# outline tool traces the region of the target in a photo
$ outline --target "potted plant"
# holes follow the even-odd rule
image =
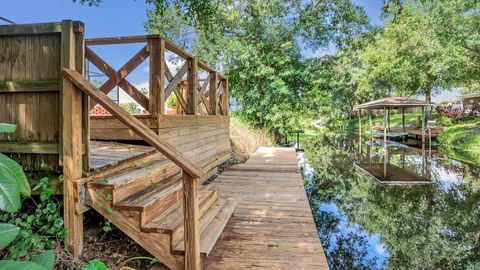
[[[177,99],[175,95],[173,94],[167,98],[167,107],[166,114],[169,115],[176,115],[177,113]]]

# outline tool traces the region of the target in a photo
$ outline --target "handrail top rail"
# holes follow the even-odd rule
[[[227,79],[226,77],[198,59],[198,58],[179,47],[171,41],[160,35],[157,34],[153,35],[149,35],[127,36],[103,37],[99,38],[93,38],[85,39],[85,46],[106,45],[123,44],[142,43],[146,42],[150,39],[155,39],[159,38],[165,41],[165,48],[183,58],[188,59],[197,59],[198,65],[200,68],[205,70],[208,72],[212,72],[217,73],[220,79]]]
[[[117,104],[103,93],[76,71],[68,68],[63,68],[64,77],[76,86],[83,92],[95,100],[114,115],[119,120],[148,143],[172,161],[189,175],[194,178],[201,178],[203,174],[202,169],[198,167],[187,157],[168,142],[161,141],[159,136],[144,124],[124,110]]]

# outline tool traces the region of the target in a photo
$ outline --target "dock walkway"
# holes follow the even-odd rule
[[[234,198],[239,201],[234,215],[228,223],[223,234],[223,240],[219,241],[208,257],[205,269],[328,269],[327,261],[317,233],[316,228],[298,167],[295,150],[291,148],[278,148],[262,147],[244,164],[234,165],[225,171],[214,180],[217,185],[222,196]]]

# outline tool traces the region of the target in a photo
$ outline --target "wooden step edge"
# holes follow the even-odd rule
[[[180,169],[175,165],[171,167],[163,167],[163,169],[153,170],[147,174],[142,174],[131,178],[119,185],[112,186],[112,191],[113,203],[115,204],[137,192],[164,180],[168,178],[172,177],[181,173]]]
[[[154,161],[144,164],[140,167],[139,165],[136,169],[145,169],[146,173],[136,176],[112,185],[114,189],[120,189],[124,187],[139,181],[142,181],[142,178],[152,175],[145,175],[149,173],[152,174],[158,174],[165,173],[165,174],[165,178],[169,177],[180,172],[180,168],[174,164],[173,164],[168,160],[164,160],[160,161]],[[172,173],[167,173],[165,172],[169,171]],[[152,168],[150,169],[146,169],[147,168]]]
[[[215,217],[222,208],[225,203],[225,200],[218,198],[215,202],[205,213],[200,219],[200,231],[204,231],[208,225]],[[171,246],[172,246],[172,250],[182,241],[184,237],[182,233],[181,235],[180,235],[176,237],[172,237]]]
[[[162,166],[168,165],[167,160],[160,160],[154,159],[150,160],[150,157],[155,156],[154,154],[146,158],[141,158],[132,163],[132,165],[123,167],[120,169],[118,169],[103,171],[97,174],[95,174],[87,178],[85,183],[86,187],[99,187],[108,185],[109,186],[114,186],[119,184],[114,184],[107,182],[103,183],[103,180],[107,180],[111,178],[114,178],[127,173],[144,168],[148,163],[147,167],[155,164]]]
[[[218,197],[218,193],[216,188],[207,187],[202,189],[201,188],[201,192],[209,192],[205,196],[201,197],[199,203],[200,214],[203,215],[210,206],[216,201]],[[149,227],[147,223],[141,226],[141,230],[144,232],[155,232],[167,234],[171,235],[177,231],[181,228],[183,229],[183,222],[177,222],[173,227],[169,228],[165,228]],[[171,211],[178,211],[179,206],[183,204],[183,197],[182,199],[183,194],[181,194],[181,198],[174,204],[168,209],[161,213],[160,215],[168,216]],[[155,216],[152,220],[156,218]],[[171,222],[176,222],[175,220]],[[179,219],[183,219],[183,217]]]
[[[204,200],[199,203],[200,218],[202,218],[214,204],[218,199],[218,193],[217,189],[209,189],[208,193],[209,192],[211,192]],[[171,242],[173,243],[177,243],[183,239],[184,229],[184,222],[180,222],[182,223],[177,223],[171,235],[172,235]]]
[[[226,225],[230,219],[233,215],[237,205],[238,201],[231,199],[227,199],[224,204],[222,208],[207,226],[204,226],[204,230],[201,230],[200,243],[200,251],[202,256],[207,257],[210,253],[215,245],[222,234]],[[172,250],[173,255],[184,255],[185,248],[184,246],[184,242],[182,239]]]
[[[161,158],[161,154],[156,150],[152,150],[142,154],[121,160],[101,167],[94,169],[87,174],[86,181],[88,182],[100,179],[106,176],[106,175],[113,174],[117,172],[140,166],[146,162]]]
[[[173,193],[177,192],[179,188],[181,193],[181,185],[182,187],[181,181],[177,181],[181,178],[181,174],[175,174],[164,179],[154,184],[154,186],[165,185],[165,189],[159,190],[155,193],[150,194],[150,196],[154,196],[162,191],[163,194],[152,200],[148,204],[142,205],[129,205],[127,202],[131,196],[143,196],[139,194],[144,190],[142,190],[133,194],[115,203],[114,204],[114,209],[121,210],[142,212],[147,210],[153,205],[160,200],[164,199],[164,198],[169,196]],[[149,187],[144,188],[148,189]]]

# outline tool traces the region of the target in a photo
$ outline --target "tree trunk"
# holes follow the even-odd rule
[[[433,86],[433,83],[429,83],[425,92],[425,98],[426,102],[431,102],[431,98]]]

